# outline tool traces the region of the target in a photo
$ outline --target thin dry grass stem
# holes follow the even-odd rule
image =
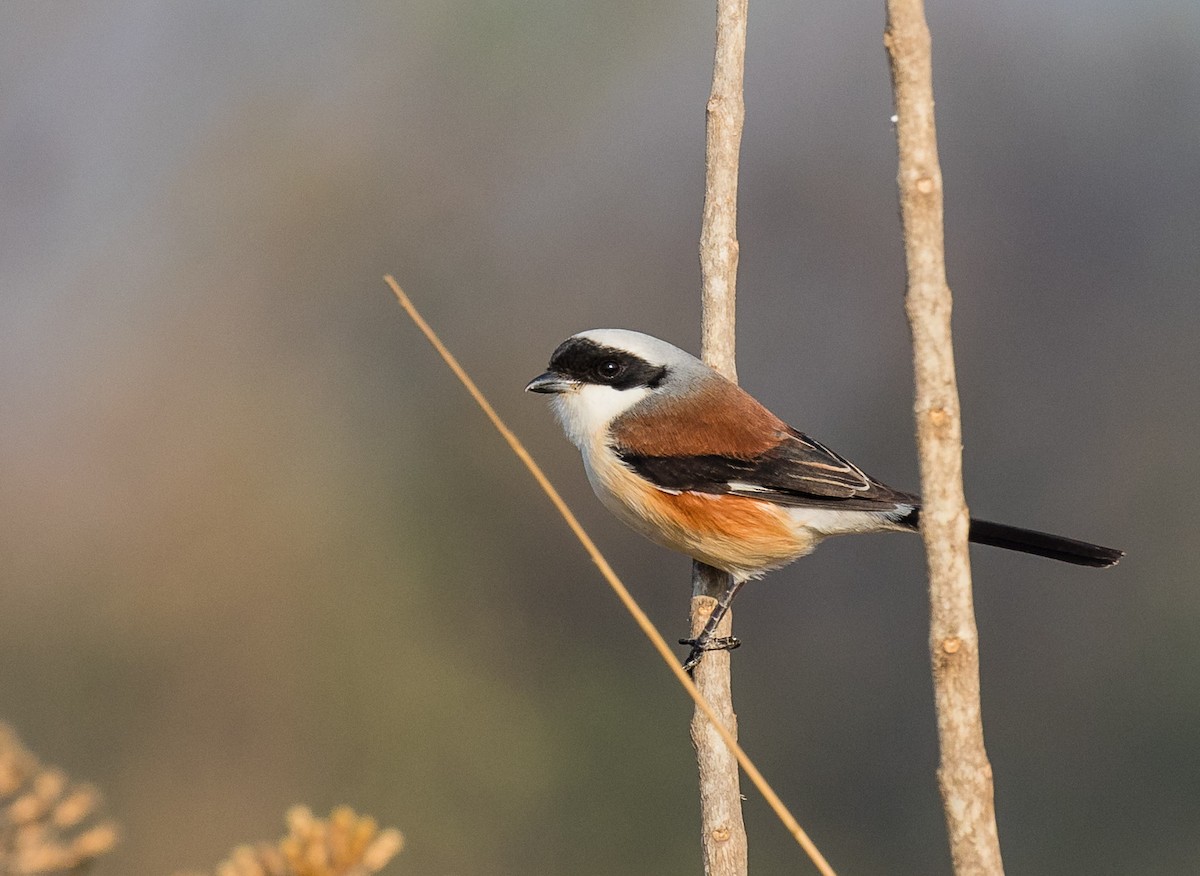
[[[716,728],[746,774],[791,835],[810,857],[824,876],[835,876],[813,843],[734,738],[719,720],[713,709],[681,667],[679,661],[664,638],[637,603],[541,469],[513,432],[507,427],[465,370],[420,314],[392,276],[384,278],[400,304],[475,401],[518,458],[522,462],[559,513],[623,605],[681,685]]]
[[[63,873],[80,869],[111,850],[117,842],[118,832],[114,822],[97,818],[101,795],[90,785],[72,783],[61,770],[43,766],[36,757],[23,746],[12,728],[0,723],[0,874],[11,876]]]
[[[228,859],[217,866],[215,876],[370,876],[381,871],[402,848],[403,838],[399,831],[392,828],[381,830],[373,818],[356,814],[351,808],[344,806],[334,809],[327,820],[316,818],[308,807],[294,806],[285,814],[289,833],[276,843],[261,843],[236,847]],[[199,874],[178,874],[178,876],[199,876]]]
[[[995,819],[992,771],[984,745],[980,689],[978,636],[974,614],[968,548],[969,517],[963,491],[961,422],[951,332],[952,297],[945,273],[942,176],[938,160],[932,84],[931,40],[922,0],[887,0],[886,46],[890,55],[896,112],[899,161],[898,181],[908,277],[906,303],[913,343],[916,423],[923,499],[921,527],[926,547],[931,611],[930,645],[940,750],[939,781],[955,873],[959,876],[1001,876],[1003,869]]]

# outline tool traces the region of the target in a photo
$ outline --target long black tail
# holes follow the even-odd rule
[[[1079,565],[1101,568],[1115,565],[1124,555],[1123,551],[1051,534],[972,518],[969,533],[969,541],[977,543],[1040,556]],[[903,523],[912,525],[915,530],[919,524],[919,510],[915,510],[903,518]]]

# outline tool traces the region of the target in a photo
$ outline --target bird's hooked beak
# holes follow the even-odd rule
[[[536,377],[526,386],[525,391],[546,394],[558,394],[570,391],[578,387],[578,382],[567,378],[553,371],[548,371]]]

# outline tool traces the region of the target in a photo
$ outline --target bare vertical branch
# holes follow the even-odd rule
[[[697,707],[691,723],[691,735],[697,756],[704,870],[706,876],[746,876],[748,865],[748,847],[741,807],[738,764],[733,754],[705,715]],[[724,727],[737,738],[737,719],[733,708],[729,650],[707,651],[692,675],[697,687],[719,717]],[[717,598],[724,588],[727,574],[699,562],[693,562],[693,595],[691,601],[691,633],[694,637],[702,629]],[[730,636],[732,626],[730,611],[717,628],[717,636]]]
[[[744,117],[743,78],[746,35],[747,0],[718,0],[713,82],[706,113],[706,182],[700,245],[702,280],[702,359],[735,381],[735,294],[738,259],[736,216],[739,154]],[[699,774],[703,857],[706,876],[745,876],[748,867],[747,841],[741,808],[738,766],[734,755],[704,715],[697,709],[692,720],[691,735],[696,749]],[[736,715],[733,711],[729,651],[709,651],[694,671],[695,684],[736,738]],[[693,567],[693,594],[690,606],[692,636],[698,634],[729,578],[726,574],[697,562]],[[731,636],[732,612],[718,627],[717,636]]]
[[[702,276],[702,354],[705,362],[732,380],[736,380],[735,351],[735,294],[739,252],[736,230],[739,157],[745,111],[743,90],[747,11],[747,0],[718,0],[715,57],[712,87],[706,109],[706,183],[700,243],[700,256]]]
[[[974,614],[967,541],[969,520],[962,484],[961,423],[950,327],[952,296],[945,276],[942,179],[937,153],[932,86],[931,40],[921,0],[887,0],[888,23],[884,41],[890,55],[897,123],[899,166],[898,180],[908,276],[906,306],[912,334],[915,378],[915,412],[923,498],[921,528],[925,542],[930,582],[931,619],[930,644],[940,749],[939,779],[955,874],[1003,874],[994,809],[992,772],[984,745],[980,696],[978,637]]]

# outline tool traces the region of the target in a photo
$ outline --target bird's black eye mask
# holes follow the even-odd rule
[[[606,346],[586,338],[570,338],[559,346],[552,355],[549,365],[551,371],[564,377],[586,384],[610,386],[619,391],[640,387],[657,388],[669,373],[665,366],[655,365],[628,351]]]

